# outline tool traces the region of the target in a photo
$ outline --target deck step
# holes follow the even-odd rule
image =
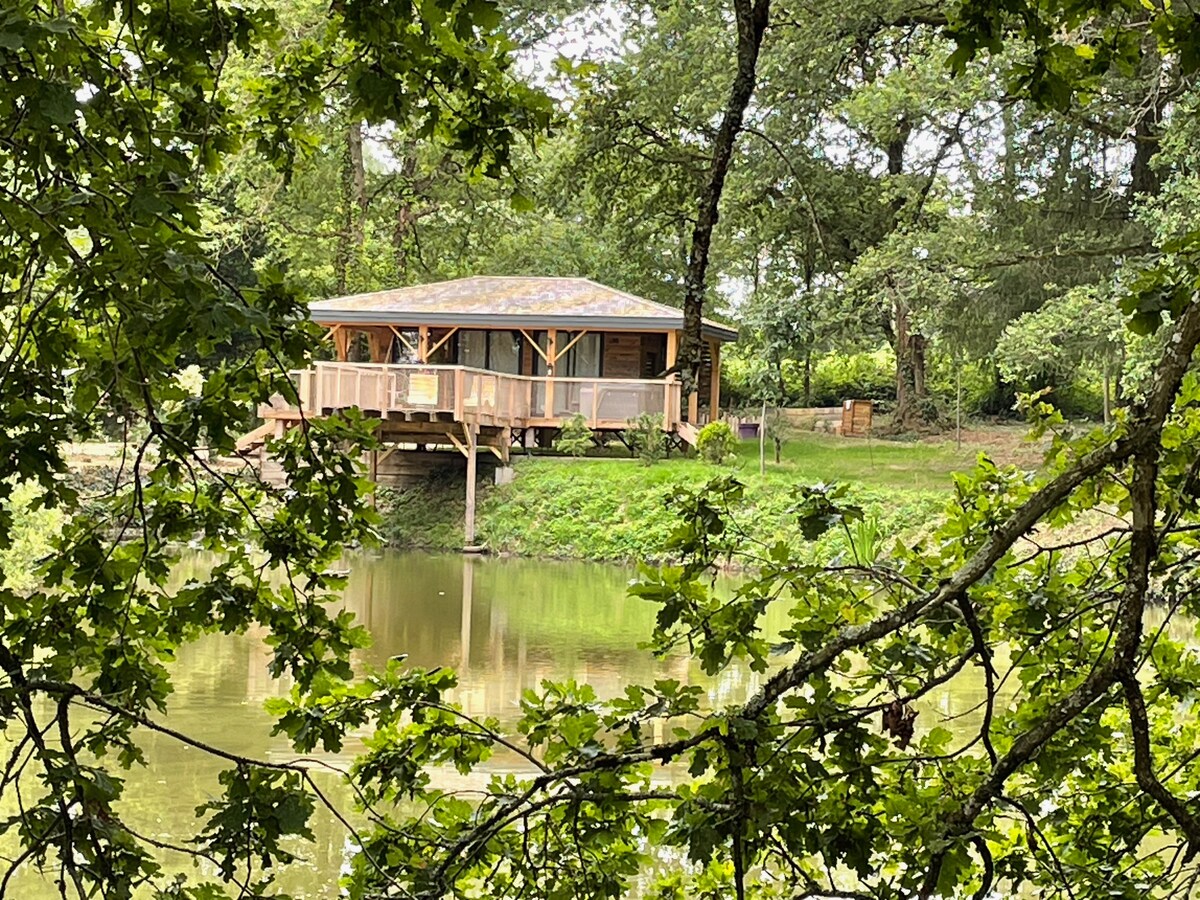
[[[263,445],[268,437],[274,432],[275,426],[274,421],[269,421],[239,438],[236,443],[236,449],[238,453],[244,453],[252,451]]]
[[[692,423],[684,422],[678,422],[676,430],[680,437],[688,444],[693,447],[697,446],[699,431]]]

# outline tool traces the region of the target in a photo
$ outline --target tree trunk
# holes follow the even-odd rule
[[[398,275],[402,276],[407,272],[409,260],[409,252],[412,245],[418,215],[414,205],[415,198],[414,185],[417,163],[415,152],[408,152],[403,157],[400,164],[397,206],[393,225],[392,242],[393,255]]]
[[[890,428],[894,433],[918,430],[931,424],[925,381],[925,355],[926,339],[923,335],[913,332],[909,309],[898,295],[893,299],[891,336],[896,362],[896,405]],[[907,143],[912,131],[911,125],[904,119],[897,122],[896,136],[886,145],[886,151],[889,176],[903,175]],[[899,193],[893,203],[894,225],[898,223],[905,204],[905,198]]]
[[[1142,196],[1156,196],[1161,190],[1161,177],[1153,166],[1153,160],[1160,147],[1161,127],[1170,91],[1165,89],[1163,83],[1165,77],[1163,61],[1152,38],[1147,41],[1144,63],[1152,81],[1151,95],[1138,106],[1143,110],[1135,122],[1133,132],[1133,156],[1130,169],[1130,199],[1136,199]]]
[[[365,186],[365,171],[363,158],[361,121],[353,120],[347,124],[343,154],[342,183],[342,220],[335,257],[335,272],[338,294],[347,294],[350,289],[352,268],[361,255],[364,241],[367,202]]]
[[[1130,173],[1130,195],[1133,200],[1141,196],[1153,196],[1158,194],[1161,188],[1161,178],[1153,166],[1153,159],[1160,147],[1161,125],[1165,101],[1156,100],[1137,122],[1133,131],[1134,150]]]
[[[770,0],[733,0],[737,31],[737,61],[735,75],[717,134],[714,140],[708,180],[701,195],[698,213],[692,234],[685,279],[684,308],[684,326],[678,359],[686,393],[694,390],[699,381],[702,353],[701,323],[712,234],[719,217],[719,205],[737,137],[741,129],[745,111],[756,87],[756,68],[763,38],[769,19]]]
[[[904,432],[918,430],[931,424],[928,412],[928,397],[925,381],[925,337],[912,332],[908,308],[902,301],[898,299],[894,302],[894,348],[896,360],[896,404],[890,429],[894,432]]]

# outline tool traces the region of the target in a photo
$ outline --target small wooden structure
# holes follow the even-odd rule
[[[734,329],[706,319],[703,324],[704,362],[696,390],[684,398],[680,379],[673,373],[683,328],[682,311],[580,278],[474,277],[312,302],[311,319],[326,327],[334,358],[293,374],[296,393],[259,409],[265,424],[242,440],[244,452],[260,452],[266,437],[312,418],[355,407],[380,419],[377,433],[385,448],[367,460],[371,476],[386,480],[387,463],[392,454],[443,448],[462,453],[467,462],[467,544],[474,544],[474,474],[476,451],[490,452],[506,463],[512,444],[549,446],[560,426],[579,415],[597,432],[620,432],[644,413],[660,417],[664,431],[694,445],[698,426],[720,416],[720,344],[737,339]]]
[[[868,436],[871,430],[873,413],[873,405],[871,401],[863,400],[843,400],[840,433],[844,436]]]

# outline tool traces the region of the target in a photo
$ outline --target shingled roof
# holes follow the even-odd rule
[[[428,326],[493,327],[550,327],[570,329],[680,330],[683,326],[682,311],[582,278],[478,276],[317,301],[310,304],[311,318],[322,324],[371,324],[403,327]],[[737,332],[730,327],[704,319],[704,335],[726,341],[736,340]]]

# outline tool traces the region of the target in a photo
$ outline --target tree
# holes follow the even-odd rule
[[[1120,374],[1123,347],[1124,323],[1114,298],[1086,287],[1075,289],[1047,303],[1035,312],[1024,315],[1010,323],[996,348],[997,364],[1005,378],[1028,387],[1050,387],[1067,382],[1082,365],[1090,363],[1102,371],[1104,380],[1105,421],[1109,418],[1111,396],[1109,388],[1110,377]]]
[[[368,895],[397,891],[424,897],[469,896],[474,889],[520,896],[620,896],[660,847],[690,860],[649,888],[659,896],[920,897],[1004,894],[1170,896],[1186,893],[1195,877],[1200,823],[1188,800],[1200,784],[1193,726],[1178,717],[1194,700],[1198,656],[1163,627],[1148,627],[1154,602],[1171,616],[1196,614],[1192,558],[1195,554],[1194,448],[1200,439],[1200,382],[1189,372],[1200,337],[1200,242],[1193,237],[1174,243],[1142,271],[1122,307],[1137,330],[1167,332],[1150,386],[1126,416],[1075,441],[1055,435],[1043,471],[1034,475],[983,463],[961,479],[943,525],[911,546],[897,540],[883,562],[827,565],[784,543],[750,551],[757,571],[727,600],[710,590],[715,573],[737,550],[740,485],[727,479],[675,498],[684,520],[671,542],[682,563],[644,572],[634,593],[661,605],[655,646],[685,645],[713,675],[740,658],[765,673],[773,654],[785,655],[744,704],[704,710],[698,689],[663,680],[603,702],[585,685],[549,684],[524,699],[522,720],[512,736],[434,700],[396,710],[404,690],[386,685],[371,700],[335,686],[317,698],[296,697],[283,711],[285,728],[315,745],[314,719],[327,729],[378,714],[384,738],[356,770],[372,800],[419,800],[417,812],[379,825],[356,872],[356,888]],[[451,761],[466,769],[499,746],[526,758],[533,775],[496,777],[475,806],[428,788],[407,766]],[[969,739],[919,726],[914,702],[963,677],[982,680],[986,693]],[[799,489],[794,510],[808,538],[850,525],[861,515],[837,485]],[[780,639],[763,631],[763,612],[784,595],[793,611]],[[688,766],[689,779],[668,787],[654,772],[668,762]],[[1096,508],[1120,518],[1112,527],[1087,527]],[[646,737],[657,719],[674,728],[667,739]],[[1062,420],[1041,407],[1041,427],[1057,429]],[[1057,21],[1034,37],[1065,33]],[[1048,3],[1023,21],[1038,24]]]
[[[351,675],[347,655],[366,638],[349,616],[326,607],[341,583],[329,568],[346,544],[372,539],[373,523],[351,447],[370,444],[370,427],[355,415],[311,422],[272,446],[290,480],[286,493],[214,464],[251,425],[254,406],[276,393],[295,396],[285,373],[304,359],[317,337],[294,285],[270,271],[231,280],[209,245],[201,186],[242,147],[250,144],[284,172],[299,158],[330,91],[340,93],[355,121],[400,121],[458,149],[465,166],[481,173],[504,171],[514,142],[546,128],[549,102],[508,75],[508,53],[492,3],[425,3],[419,13],[352,0],[337,3],[305,39],[284,44],[273,8],[220,3],[39,3],[15,0],[0,15],[0,222],[0,468],[0,552],[22,535],[8,501],[16,495],[28,509],[55,509],[64,526],[29,584],[0,584],[0,708],[11,753],[1,787],[7,814],[0,828],[12,840],[0,894],[18,865],[37,863],[52,871],[62,897],[223,897],[220,885],[179,882],[165,874],[153,855],[168,847],[203,857],[216,880],[251,898],[269,895],[273,866],[292,858],[280,841],[307,832],[306,820],[320,796],[303,767],[236,757],[177,732],[156,716],[168,710],[172,679],[165,663],[180,644],[205,634],[263,627],[271,633],[272,673],[294,677],[299,690]],[[230,763],[202,809],[197,834],[169,843],[133,832],[121,817],[122,768],[146,764],[138,739],[145,728],[168,735]],[[115,416],[128,448],[110,490],[84,496],[68,475],[68,445],[97,434]],[[170,576],[179,547],[190,540],[220,556],[210,572],[175,586]],[[198,356],[205,361],[202,382],[179,375]]]

